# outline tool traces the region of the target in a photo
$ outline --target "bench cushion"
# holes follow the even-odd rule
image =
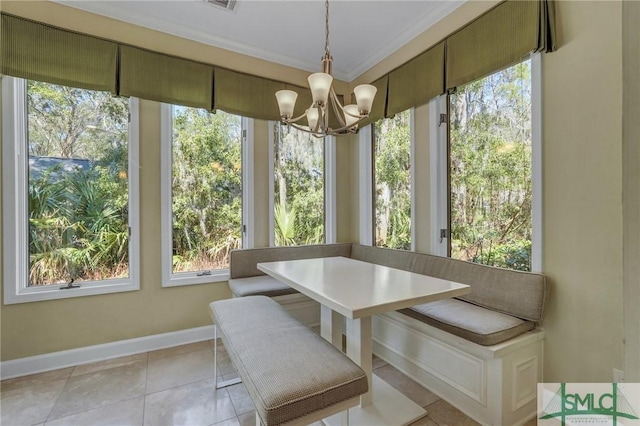
[[[212,318],[218,329],[228,353],[255,404],[257,413],[264,424],[268,425],[284,423],[334,404],[359,396],[368,390],[367,378],[363,370],[336,348],[310,329],[290,316],[278,303],[265,296],[251,296],[217,301],[210,304]]]
[[[535,328],[535,323],[497,312],[456,299],[447,299],[415,306],[399,311],[402,313],[465,339],[485,346],[497,344],[508,340]]]
[[[372,247],[354,244],[351,250],[351,257],[355,259],[462,283],[471,286],[471,292],[458,298],[471,303],[513,316],[532,321],[538,321],[542,319],[547,293],[547,284],[544,276],[540,274],[499,268],[443,257],[399,250]]]
[[[228,283],[234,297],[242,297],[254,295],[262,295],[272,297],[289,294],[298,293],[298,291],[276,279],[266,275],[244,278],[229,279]]]

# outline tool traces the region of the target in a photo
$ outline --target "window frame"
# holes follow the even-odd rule
[[[432,254],[448,257],[450,233],[449,212],[449,187],[448,164],[449,158],[447,139],[448,127],[447,94],[430,100],[430,137],[431,209],[432,217],[431,242]],[[531,221],[532,227],[531,256],[531,272],[541,272],[543,268],[542,250],[543,244],[542,222],[543,218],[542,139],[542,53],[532,53],[530,57],[531,63],[531,115],[532,137],[531,179],[532,189]],[[438,126],[440,114],[447,114],[447,122],[445,126]],[[440,229],[446,229],[446,241],[440,241]]]
[[[4,305],[42,301],[140,290],[140,243],[139,208],[139,100],[133,97],[129,99],[128,156],[129,245],[129,277],[109,280],[83,281],[80,287],[69,290],[61,290],[59,285],[28,286],[29,263],[28,242],[28,160],[27,141],[28,135],[27,80],[3,75],[2,80],[2,191],[3,261]]]
[[[173,131],[173,104],[161,103],[160,113],[161,129],[161,249],[162,287],[173,287],[229,281],[230,273],[229,268],[210,270],[208,275],[200,275],[204,271],[173,272],[173,223],[172,200],[172,153]],[[243,248],[253,247],[254,226],[252,197],[253,188],[253,119],[241,117],[242,144],[241,149],[241,161],[242,199],[241,203],[242,243]]]

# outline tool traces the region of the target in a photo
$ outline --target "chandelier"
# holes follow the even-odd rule
[[[298,94],[291,90],[282,90],[275,92],[279,108],[282,123],[289,125],[295,128],[312,134],[317,137],[323,137],[329,135],[341,135],[355,133],[360,122],[369,116],[377,89],[374,85],[366,84],[359,85],[353,89],[357,103],[343,106],[340,102],[333,88],[332,65],[332,58],[329,48],[329,7],[328,0],[325,0],[325,53],[322,59],[322,66],[323,72],[316,73],[309,75],[308,80],[312,95],[312,103],[303,114],[297,117],[293,117],[295,105]],[[330,103],[340,128],[332,129],[329,125],[328,104]],[[297,123],[306,118],[306,126]]]

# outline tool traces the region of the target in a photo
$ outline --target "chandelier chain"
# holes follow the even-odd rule
[[[329,0],[325,0],[325,53],[328,57],[330,55],[329,42]]]

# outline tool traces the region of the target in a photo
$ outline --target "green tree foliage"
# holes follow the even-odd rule
[[[411,209],[410,150],[411,145],[410,134],[410,117],[408,109],[392,118],[380,120],[375,124],[374,147],[375,189],[375,238],[376,246],[408,250],[411,248]]]
[[[450,153],[452,257],[492,265],[524,270],[530,270],[531,242],[531,89],[530,62],[527,61],[460,88],[450,99]]]
[[[283,125],[279,124],[275,126],[274,143],[275,156],[274,161],[274,194],[275,244],[279,246],[287,245],[316,244],[324,242],[324,140],[316,138],[311,135]]]
[[[241,247],[241,205],[242,195],[241,166],[241,118],[222,112],[212,114],[202,109],[175,107],[174,118],[172,186],[173,202],[173,272],[216,269],[228,267],[228,257],[230,250]]]
[[[29,221],[30,285],[39,285],[63,282],[114,278],[128,275],[128,213],[127,148],[128,104],[126,99],[116,98],[107,93],[84,90],[30,81],[27,92],[30,168],[28,193]],[[38,166],[44,160],[44,166]]]

